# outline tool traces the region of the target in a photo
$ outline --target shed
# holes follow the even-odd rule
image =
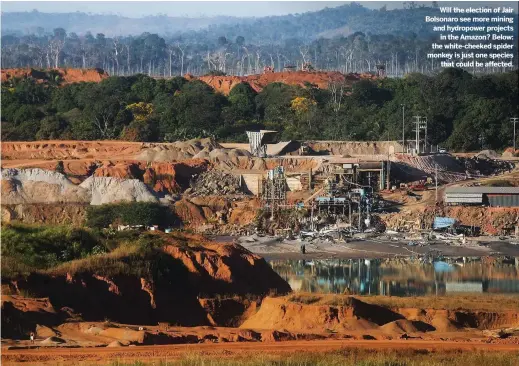
[[[445,191],[445,202],[452,204],[487,204],[493,207],[519,207],[519,187],[448,187]]]

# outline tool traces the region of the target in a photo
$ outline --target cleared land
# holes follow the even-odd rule
[[[311,365],[317,362],[325,364],[358,365],[359,361],[365,359],[369,365],[443,365],[447,363],[457,365],[474,365],[476,361],[479,366],[498,365],[515,365],[518,357],[517,345],[492,344],[477,342],[437,342],[408,340],[404,341],[339,341],[328,340],[324,341],[292,341],[280,343],[262,344],[239,343],[229,344],[212,344],[145,346],[128,348],[66,349],[30,350],[2,350],[3,365],[14,365],[22,362],[26,365],[49,365],[63,363],[137,365],[136,361],[146,364],[165,364],[200,365],[207,364],[266,365],[276,361],[286,365]],[[488,354],[488,352],[499,352],[499,354]],[[376,351],[375,355],[366,353]]]

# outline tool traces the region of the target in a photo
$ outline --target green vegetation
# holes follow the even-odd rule
[[[516,364],[519,353],[491,353],[483,351],[460,352],[443,350],[439,353],[429,351],[425,349],[410,350],[379,350],[375,351],[367,349],[346,348],[340,351],[330,352],[302,352],[283,355],[270,355],[264,352],[253,355],[237,355],[233,358],[225,357],[220,358],[213,356],[209,357],[194,353],[186,356],[178,360],[144,361],[127,362],[121,361],[113,361],[111,365],[116,366],[139,366],[151,364],[165,366],[200,366],[204,365],[219,366],[223,365],[268,366],[278,365],[283,366],[340,366],[441,366],[445,365],[462,366],[511,366]]]
[[[95,253],[103,252],[104,250],[97,236],[89,230],[62,226],[39,226],[12,224],[4,224],[1,233],[2,275],[5,276],[14,271],[20,271],[25,274],[28,269],[46,269],[67,261],[85,257]]]
[[[165,261],[157,250],[167,243],[162,235],[145,232],[127,231],[119,232],[108,230],[99,231],[86,228],[76,228],[65,226],[47,226],[12,224],[5,224],[1,232],[2,277],[7,278],[13,278],[19,275],[27,275],[34,272],[60,274],[90,272],[95,271],[100,274],[110,275],[123,274],[134,274],[143,277],[153,274],[157,275],[159,270],[167,272]],[[184,245],[175,241],[175,244]]]
[[[412,115],[420,115],[428,119],[428,136],[430,144],[439,144],[456,151],[480,150],[485,148],[502,149],[512,144],[512,126],[508,117],[516,115],[519,102],[518,71],[477,77],[459,69],[447,69],[433,77],[412,73],[401,79],[386,79],[375,82],[365,80],[355,83],[352,87],[335,85],[324,91],[309,84],[303,87],[272,83],[257,94],[248,84],[239,84],[232,89],[228,97],[219,94],[201,81],[188,81],[179,77],[158,80],[142,75],[127,77],[111,77],[99,83],[78,83],[61,87],[38,84],[33,79],[17,80],[2,84],[2,140],[64,139],[123,139],[135,141],[165,141],[201,137],[215,137],[223,141],[246,141],[245,130],[264,128],[280,131],[279,139],[364,140],[400,140],[402,131],[402,104],[406,105],[406,134],[409,139],[413,133]],[[342,93],[351,93],[339,99],[337,94],[342,86]]]
[[[108,204],[88,207],[86,225],[92,228],[106,228],[113,224],[130,225],[137,225],[150,226],[154,225],[165,226],[169,226],[174,222],[173,214],[169,208],[156,203],[140,202],[132,202],[130,203],[122,203]]]
[[[112,243],[116,242],[117,246],[108,253],[101,255],[93,255],[84,258],[63,263],[55,267],[47,269],[46,273],[57,275],[93,273],[106,276],[120,276],[122,275],[140,277],[155,280],[171,273],[179,268],[172,263],[172,259],[158,250],[167,243],[158,235],[147,233],[135,233],[136,238],[132,241],[127,241],[120,237],[111,238]]]

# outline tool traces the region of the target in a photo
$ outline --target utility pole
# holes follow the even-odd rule
[[[416,126],[415,127],[415,148],[416,154],[419,154],[420,150],[419,148],[420,124],[421,116],[415,116],[416,121],[414,122]]]
[[[389,192],[390,188],[390,157],[389,144],[388,146],[388,150],[387,167],[387,189]],[[388,131],[388,143],[389,141],[389,129]]]
[[[437,176],[438,166],[439,165],[435,164],[435,202],[438,203],[438,183]]]
[[[415,126],[416,142],[415,140],[416,146],[416,153],[419,154],[420,152],[420,130],[422,129],[426,131],[427,129],[427,119],[420,116],[415,116]],[[422,152],[425,152],[425,148],[424,146],[424,151]],[[426,144],[426,141],[423,142]]]
[[[405,104],[401,104],[402,108],[402,153],[404,153],[405,145]]]
[[[362,195],[359,197],[358,212],[358,228],[360,232],[362,232],[361,217],[362,217],[361,213]]]
[[[513,130],[513,143],[514,153],[515,155],[516,147],[516,123],[519,119],[519,118],[515,117],[509,119],[511,120],[509,121],[513,122],[514,125]]]
[[[428,127],[427,125],[428,121],[427,117],[423,118],[425,119],[425,123],[424,128],[425,132],[424,145],[424,151],[422,152],[427,153],[427,127]]]

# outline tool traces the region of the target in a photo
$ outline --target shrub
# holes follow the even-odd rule
[[[174,217],[172,211],[167,207],[156,203],[140,202],[125,203],[109,204],[97,206],[90,206],[87,211],[87,218],[86,225],[93,228],[106,228],[112,224],[133,225],[142,225],[149,226],[153,225],[166,226],[171,225],[174,221]]]
[[[98,238],[90,231],[85,229],[62,226],[43,226],[12,224],[7,224],[2,228],[1,235],[1,239],[2,243],[1,252],[3,259],[10,258],[7,264],[17,262],[17,267],[9,266],[13,274],[18,273],[24,273],[30,269],[46,269],[63,262],[85,257],[91,254],[94,247],[98,246]],[[3,269],[10,269],[3,266]]]

